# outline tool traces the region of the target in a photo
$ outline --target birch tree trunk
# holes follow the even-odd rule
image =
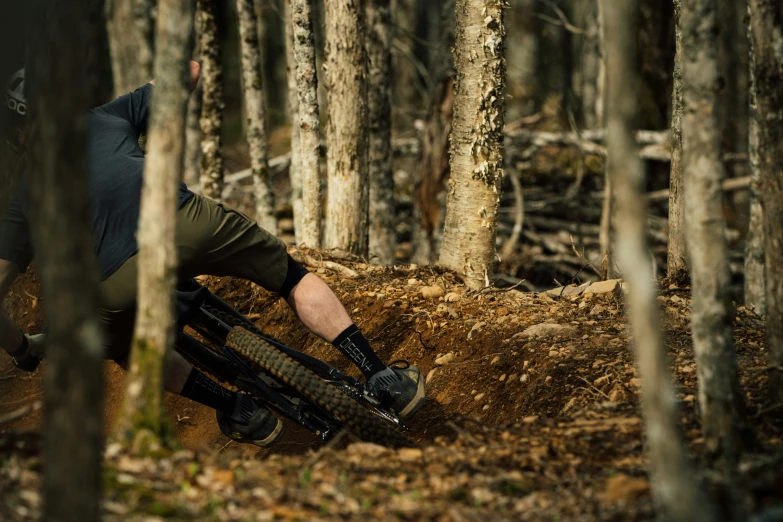
[[[203,194],[218,201],[222,196],[224,169],[222,151],[222,134],[224,104],[223,93],[222,53],[217,22],[217,2],[213,0],[197,0],[196,22],[202,59],[201,68],[201,82],[203,87],[202,110],[200,122],[202,133],[201,185]]]
[[[602,268],[605,278],[614,278],[614,257],[612,241],[612,233],[614,226],[614,219],[615,207],[613,182],[609,174],[608,157],[605,162],[604,189],[604,195],[599,233],[599,247],[602,258]],[[605,124],[605,106],[607,69],[606,58],[606,33],[604,23],[604,14],[606,3],[615,0],[598,0],[596,7],[596,22],[598,38],[598,68],[596,80],[596,88],[594,106],[594,124],[602,128]]]
[[[656,289],[650,277],[651,266],[646,243],[647,219],[643,170],[632,136],[639,82],[635,64],[636,34],[632,0],[619,0],[606,3],[606,39],[608,83],[608,94],[614,102],[608,105],[608,127],[607,142],[609,175],[614,180],[617,197],[618,256],[629,285],[628,300],[635,352],[642,383],[642,408],[652,468],[652,491],[665,514],[678,521],[705,522],[715,520],[713,509],[699,489],[677,426],[677,414],[672,386],[666,366],[665,353],[656,304]]]
[[[26,70],[28,117],[35,124],[30,126],[29,144],[31,198],[32,204],[31,227],[48,329],[45,387],[44,467],[43,488],[44,497],[43,520],[95,522],[100,519],[102,420],[102,367],[103,349],[98,314],[98,269],[94,253],[86,160],[87,113],[95,86],[95,63],[85,63],[84,58],[93,44],[89,20],[91,11],[88,3],[36,2],[36,38],[28,40],[32,43]]]
[[[266,112],[264,101],[264,94],[261,57],[259,48],[258,27],[254,5],[254,0],[236,0],[236,6],[238,15],[241,51],[241,60],[245,106],[247,122],[247,133],[254,187],[256,219],[259,225],[274,235],[277,235],[277,220],[275,214],[274,196],[270,185],[267,155]]]
[[[682,158],[685,192],[685,218],[686,244],[692,284],[692,334],[698,374],[702,432],[707,453],[729,466],[736,462],[741,448],[741,428],[744,421],[733,341],[732,318],[733,312],[728,294],[730,278],[724,230],[723,195],[721,184],[725,176],[721,155],[720,136],[721,128],[717,112],[718,71],[716,29],[716,0],[682,0],[681,16],[683,55],[683,99],[684,107],[682,125],[683,154]]]
[[[158,49],[155,64],[156,85],[150,112],[149,137],[142,192],[138,236],[138,308],[123,411],[116,427],[116,433],[121,440],[130,441],[138,432],[164,439],[168,436],[168,428],[162,403],[165,354],[172,347],[174,336],[174,290],[177,267],[177,253],[175,245],[175,217],[178,193],[178,185],[183,169],[185,127],[188,97],[187,69],[193,37],[193,13],[192,0],[160,0],[157,28]]]
[[[284,13],[286,57],[287,89],[288,112],[291,129],[290,138],[291,159],[289,169],[289,176],[291,187],[291,201],[293,212],[295,238],[296,244],[301,244],[302,224],[302,186],[300,132],[299,127],[299,104],[296,79],[296,63],[294,53],[294,33],[292,9],[294,0],[284,0]]]
[[[505,68],[504,45],[505,38],[504,15],[505,0],[457,0],[456,5],[456,42],[454,50],[456,71],[454,116],[451,138],[451,166],[444,235],[440,256],[440,264],[461,274],[470,288],[488,286],[496,256],[495,243],[502,174],[502,136],[505,112]]]
[[[368,255],[368,218],[369,204],[368,147],[367,67],[364,1],[325,0],[326,40],[326,74],[328,111],[327,128],[327,160],[328,182],[327,211],[324,243],[327,248],[339,249],[364,257]]]
[[[391,139],[392,116],[391,109],[391,21],[390,0],[367,0],[366,18],[367,24],[368,89],[369,131],[369,181],[370,185],[369,218],[370,223],[369,250],[372,262],[382,265],[394,264],[395,259],[396,235],[396,217],[394,199],[394,184],[392,160]]]
[[[296,84],[299,114],[298,128],[301,159],[300,164],[302,191],[302,210],[300,242],[312,248],[321,248],[322,211],[320,173],[320,128],[318,98],[318,84],[312,15],[310,0],[292,0],[292,17],[294,32],[294,59],[296,66]]]
[[[783,323],[780,319],[783,315],[783,93],[780,88],[783,83],[783,6],[777,2],[750,0],[751,32],[753,51],[752,63],[755,91],[756,113],[757,153],[763,217],[766,281],[766,300],[767,316],[771,319],[767,323],[767,341],[769,374],[768,391],[773,403],[783,402]]]
[[[154,0],[106,0],[105,7],[113,73],[114,91],[116,96],[124,95],[147,83],[152,77],[154,50]]]
[[[682,76],[683,60],[681,14],[681,0],[674,0],[675,34],[675,44],[676,48],[674,62],[671,128],[671,151],[668,223],[667,276],[676,280],[684,280],[687,276],[685,232],[684,193],[682,159],[682,113],[683,109]]]

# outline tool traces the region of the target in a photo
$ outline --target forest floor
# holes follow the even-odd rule
[[[622,298],[615,294],[559,297],[508,290],[467,291],[453,274],[427,266],[379,267],[337,259],[358,273],[351,278],[320,268],[317,272],[332,286],[384,360],[407,359],[427,376],[428,402],[408,425],[419,447],[393,450],[343,437],[325,446],[308,432],[290,427],[283,442],[268,452],[230,441],[219,432],[213,411],[172,395],[165,400],[181,449],[160,458],[135,458],[114,444],[106,448],[104,520],[423,520],[443,522],[522,520],[651,520],[653,514],[639,401],[640,384],[634,364]],[[755,438],[741,465],[743,492],[739,498],[725,495],[715,474],[706,472],[713,496],[728,507],[738,503],[754,513],[783,498],[783,426],[779,409],[769,406],[764,397],[766,355],[763,324],[752,311],[739,307],[735,319],[735,339],[742,384]],[[43,413],[39,410],[0,428],[0,520],[37,520],[40,513],[41,460],[37,441]],[[210,277],[203,282],[269,334],[350,372],[345,360],[329,345],[305,331],[282,300],[242,280]],[[676,382],[683,432],[693,452],[700,456],[703,442],[697,421],[696,374],[689,329],[689,289],[663,285],[659,294],[666,346]],[[8,357],[0,356],[0,417],[41,399],[45,362],[32,376],[13,368]],[[18,281],[4,304],[28,332],[41,325],[36,276],[30,271]],[[107,430],[121,403],[124,373],[113,363],[106,363],[105,417]],[[561,325],[557,335],[523,333],[528,327],[544,323]]]

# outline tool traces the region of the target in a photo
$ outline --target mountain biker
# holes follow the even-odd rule
[[[285,244],[246,215],[194,193],[181,182],[176,220],[176,239],[180,261],[179,274],[183,279],[203,274],[242,277],[280,295],[310,330],[329,342],[361,370],[371,390],[402,418],[407,418],[424,403],[424,382],[417,367],[391,368],[383,363],[354,323],[331,289],[287,254]],[[106,356],[127,369],[136,306],[137,244],[135,236],[138,222],[144,158],[138,143],[139,134],[146,131],[154,81],[89,112],[88,159],[95,251],[101,272],[100,295],[106,340]],[[182,356],[172,351],[168,359],[165,389],[215,409],[221,432],[237,441],[269,447],[282,436],[283,424],[271,411],[247,395],[226,389],[190,365]],[[23,171],[0,224],[0,299],[4,298],[17,275],[26,269],[33,257],[28,221],[30,211],[28,178]],[[26,110],[24,83],[24,49],[9,53],[16,63],[0,73],[0,87],[5,89],[2,132],[5,141],[24,157],[24,117]],[[44,334],[26,335],[0,308],[0,346],[14,358],[14,364],[22,370],[34,371],[43,353]],[[199,79],[200,66],[192,61],[190,67],[193,89]]]

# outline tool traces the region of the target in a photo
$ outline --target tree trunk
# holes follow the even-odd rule
[[[391,81],[392,77],[391,62],[391,23],[390,0],[368,0],[366,9],[367,31],[369,133],[369,181],[370,185],[369,218],[370,225],[369,250],[372,262],[382,265],[394,264],[395,259],[396,235],[396,219],[394,199],[394,186],[391,141]]]
[[[505,62],[504,53],[505,31],[503,16],[504,0],[456,0],[456,44],[454,50],[456,72],[454,116],[451,138],[451,166],[444,236],[440,256],[440,264],[463,275],[469,287],[478,288],[488,285],[496,257],[495,242],[502,175],[502,145],[505,110]]]
[[[683,0],[681,10],[683,58],[683,114],[682,127],[683,149],[682,162],[685,192],[685,216],[686,244],[692,284],[692,334],[698,374],[702,429],[707,453],[729,466],[736,462],[741,448],[742,406],[733,341],[732,313],[729,293],[730,278],[724,230],[723,195],[721,184],[725,176],[721,155],[721,128],[717,112],[717,96],[719,80],[717,54],[716,0]]]
[[[682,161],[682,113],[683,109],[682,88],[682,71],[683,65],[681,15],[681,0],[674,0],[675,20],[675,40],[676,49],[674,61],[671,130],[670,194],[669,199],[668,228],[667,276],[676,280],[682,280],[686,278],[687,274],[685,235],[684,193]]]
[[[324,238],[324,246],[350,252],[357,255],[366,257],[368,253],[368,214],[369,206],[368,151],[367,66],[364,2],[346,2],[342,0],[325,0],[326,36],[326,73],[328,108],[327,131],[327,155],[328,189],[326,227]]]
[[[585,129],[599,128],[603,126],[603,116],[598,114],[603,112],[605,89],[605,62],[603,48],[603,35],[600,3],[593,0],[585,0],[580,2],[579,6],[583,11],[584,22],[578,25],[585,31],[581,39],[581,46],[580,50],[581,62],[578,80],[574,88],[581,97],[581,106]]]
[[[291,160],[289,168],[289,176],[291,187],[291,202],[293,213],[295,237],[296,244],[302,244],[302,185],[301,162],[301,152],[299,122],[299,104],[296,77],[296,64],[294,51],[293,0],[284,0],[284,14],[286,54],[287,89],[288,111],[290,126],[290,138]]]
[[[237,0],[236,5],[238,15],[241,51],[241,58],[245,106],[247,122],[247,133],[254,187],[256,218],[259,225],[274,235],[277,235],[277,220],[275,214],[274,196],[270,185],[267,157],[266,112],[264,101],[264,92],[258,34],[258,24],[253,0]]]
[[[783,93],[780,88],[783,81],[783,7],[780,3],[757,0],[750,0],[751,24],[751,34],[753,50],[752,64],[755,90],[757,143],[757,153],[763,215],[766,280],[766,298],[767,316],[772,319],[767,324],[767,341],[769,374],[768,389],[770,397],[775,404],[783,401],[783,322],[779,320],[783,315]]]
[[[223,112],[224,108],[223,89],[222,53],[217,20],[217,3],[213,0],[197,0],[196,22],[202,59],[201,68],[201,80],[203,87],[203,104],[201,117],[202,141],[201,177],[202,193],[211,198],[219,200],[222,196],[224,170],[222,150],[222,142]]]
[[[312,248],[320,248],[321,242],[322,213],[320,173],[320,129],[318,99],[318,84],[312,15],[311,11],[310,0],[293,0],[292,17],[294,32],[294,59],[296,66],[296,80],[299,114],[298,128],[301,159],[300,163],[302,191],[302,210],[300,242]]]
[[[617,198],[618,256],[630,288],[628,294],[630,317],[637,361],[642,382],[642,409],[645,419],[647,442],[651,456],[653,494],[667,515],[678,521],[703,522],[714,520],[713,511],[698,487],[677,427],[677,415],[671,382],[666,367],[665,350],[658,319],[654,284],[650,276],[651,268],[646,241],[647,217],[645,200],[642,194],[645,189],[643,170],[633,139],[633,123],[637,110],[636,106],[638,77],[635,66],[636,33],[632,1],[608,1],[605,9],[608,94],[614,103],[608,104],[608,171],[615,184]]]
[[[600,223],[599,242],[600,254],[602,258],[602,266],[604,277],[609,278],[614,278],[614,256],[612,240],[614,225],[615,201],[613,186],[613,181],[609,175],[608,158],[605,162],[604,184],[604,196]],[[614,0],[598,0],[596,4],[596,16],[595,21],[598,40],[597,45],[598,58],[594,105],[594,115],[593,122],[595,126],[603,128],[605,124],[605,111],[607,71],[606,60],[606,34],[604,22],[604,13],[607,1]]]
[[[200,182],[201,162],[201,131],[200,122],[202,105],[203,87],[200,81],[198,86],[189,99],[188,106],[186,136],[185,155],[183,171],[183,181],[190,187],[194,187],[198,186]]]
[[[535,0],[513,0],[511,4],[512,8],[507,11],[507,26],[515,29],[508,34],[507,54],[508,70],[508,83],[507,87],[509,98],[507,120],[512,121],[522,117],[531,115],[535,112],[539,88],[537,70],[539,47],[539,40],[537,27],[538,21],[535,16]]]
[[[114,89],[116,96],[123,95],[134,90],[152,79],[152,75],[154,51],[154,0],[106,0],[105,8],[112,63],[113,67]]]
[[[48,326],[48,340],[45,382],[46,421],[44,431],[44,520],[89,522],[100,520],[102,421],[102,369],[103,348],[98,313],[98,272],[91,233],[91,217],[86,158],[87,113],[95,88],[95,63],[84,62],[84,57],[95,43],[89,21],[93,13],[88,2],[36,2],[37,33],[33,41],[26,73],[29,119],[36,124],[30,126],[29,146],[31,199],[33,209],[31,227]]]
[[[156,438],[167,438],[167,424],[162,402],[165,354],[172,347],[174,335],[174,289],[177,267],[177,254],[175,244],[175,218],[179,182],[183,168],[188,90],[188,63],[193,36],[193,16],[191,0],[160,0],[157,30],[158,41],[167,43],[158,47],[155,65],[156,86],[150,112],[149,138],[142,193],[138,237],[138,309],[123,411],[115,430],[121,440],[129,441],[139,433],[150,434]]]

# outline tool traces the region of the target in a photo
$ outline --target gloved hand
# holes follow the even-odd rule
[[[27,348],[25,353],[13,358],[13,362],[16,367],[24,371],[31,372],[35,371],[43,357],[43,351],[46,335],[42,334],[29,335],[25,334],[25,341]]]

